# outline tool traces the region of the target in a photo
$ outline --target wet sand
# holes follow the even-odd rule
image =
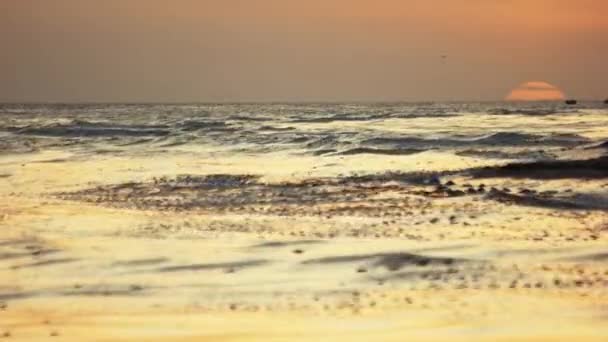
[[[607,233],[605,212],[593,210],[567,211],[550,207],[520,205],[487,199],[477,183],[471,186],[476,193],[451,195],[437,186],[395,181],[391,179],[349,182],[325,177],[313,181],[264,183],[242,176],[222,176],[117,182],[121,179],[154,172],[155,159],[140,159],[131,172],[120,173],[125,164],[110,157],[98,160],[39,163],[45,159],[13,162],[12,177],[23,183],[23,192],[16,186],[3,186],[1,260],[2,331],[17,340],[38,340],[56,334],[58,339],[81,340],[94,332],[96,340],[218,340],[399,339],[405,336],[421,340],[491,340],[504,339],[561,340],[568,338],[604,340],[608,335],[605,328],[608,279],[605,245]],[[101,167],[108,176],[96,180],[111,185],[91,186],[95,176],[82,171],[88,164]],[[461,181],[454,175],[454,192]],[[176,159],[175,165],[189,161]]]

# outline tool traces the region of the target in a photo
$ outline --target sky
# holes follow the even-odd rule
[[[453,101],[502,100],[514,89],[527,82],[547,82],[572,98],[605,99],[608,94],[608,0],[163,0],[0,0],[0,102],[196,102],[333,101]]]

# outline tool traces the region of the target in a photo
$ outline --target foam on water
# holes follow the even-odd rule
[[[185,104],[181,105],[139,104],[92,105],[0,105],[0,145],[3,153],[19,153],[35,151],[52,146],[77,148],[83,153],[117,147],[128,147],[143,150],[149,148],[178,148],[187,145],[232,147],[236,151],[264,152],[279,151],[303,152],[313,155],[354,155],[358,154],[405,155],[430,150],[437,150],[492,158],[514,152],[503,150],[510,148],[527,148],[527,156],[549,156],[551,150],[603,144],[606,138],[598,129],[608,122],[608,108],[601,103],[589,102],[572,108],[559,103],[424,103],[398,104]],[[394,131],[396,127],[405,131]]]

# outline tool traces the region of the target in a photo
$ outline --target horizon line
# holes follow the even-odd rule
[[[237,101],[0,101],[0,105],[194,105],[217,105],[276,104],[375,104],[404,104],[427,103],[530,103],[562,103],[571,98],[563,100],[508,100],[504,99],[496,100],[338,100],[334,101],[314,100],[293,101],[287,100]],[[602,102],[606,100],[602,99],[596,99],[584,98],[582,99],[571,99],[583,102]]]

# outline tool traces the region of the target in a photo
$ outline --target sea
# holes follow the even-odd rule
[[[0,104],[0,154],[29,153],[49,149],[59,149],[81,154],[122,154],[133,152],[167,153],[188,146],[203,146],[227,153],[260,153],[280,151],[300,155],[328,156],[345,155],[410,155],[432,150],[481,158],[526,160],[551,159],[556,158],[555,151],[603,144],[608,138],[608,106],[600,102],[583,102],[573,106],[555,102],[510,103],[506,102],[468,103],[347,103],[317,104],[313,103],[190,104]]]

